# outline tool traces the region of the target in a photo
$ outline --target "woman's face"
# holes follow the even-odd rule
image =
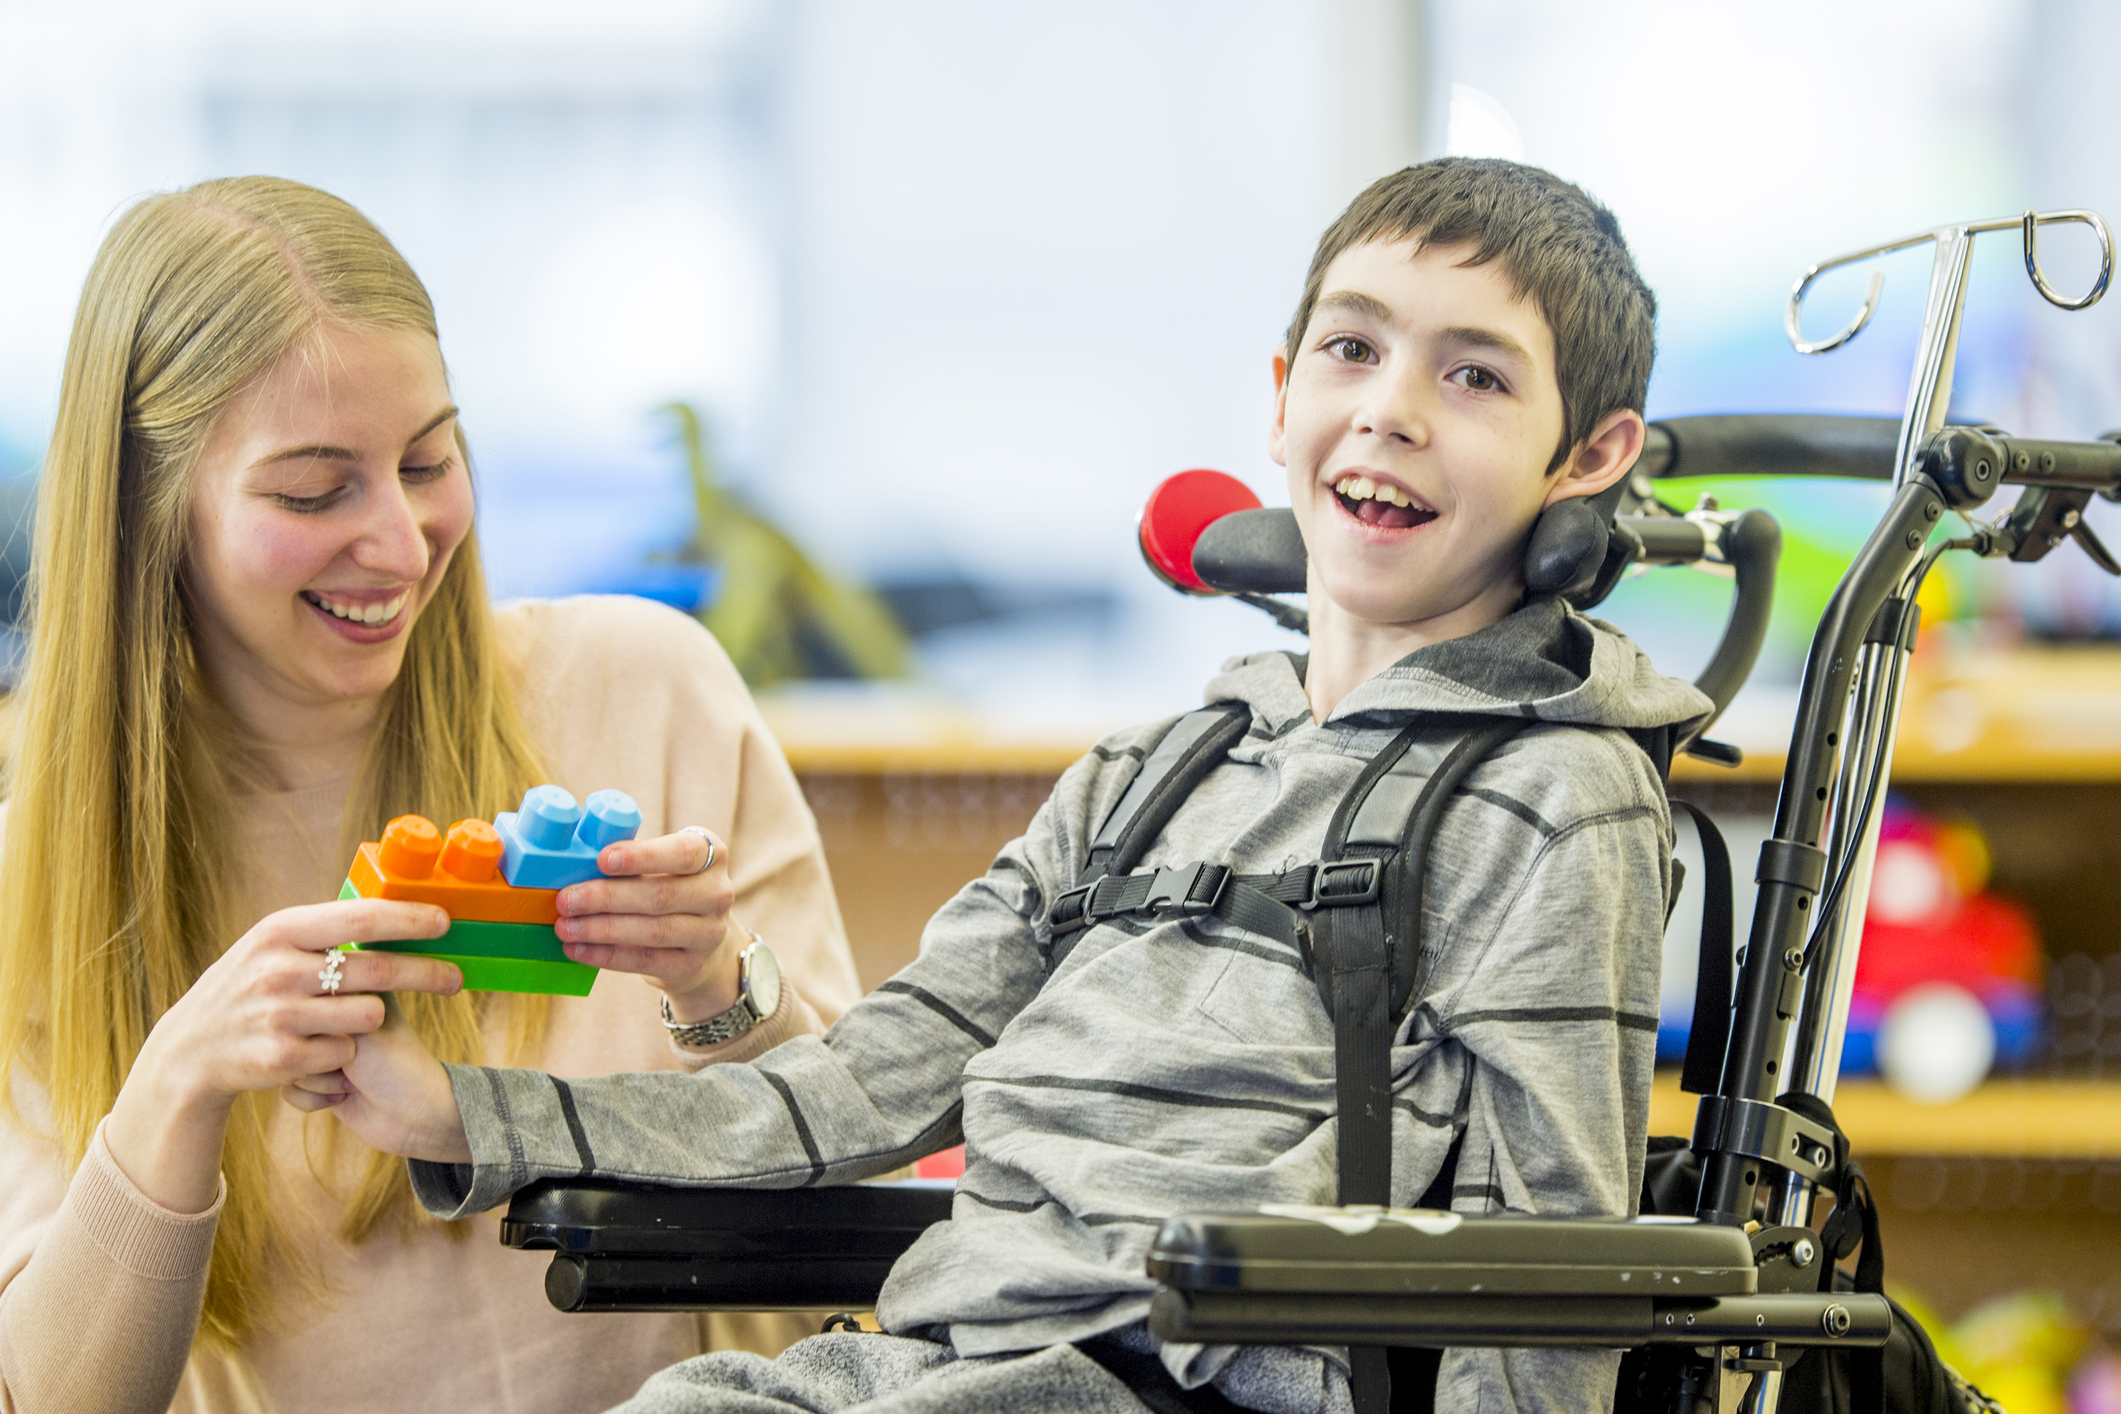
[[[455,415],[438,346],[420,333],[324,325],[238,394],[214,426],[196,475],[186,576],[196,614],[193,632],[204,670],[237,716],[273,737],[300,728],[292,713],[370,704],[395,680],[412,624],[426,607],[473,521],[473,491],[455,439]]]

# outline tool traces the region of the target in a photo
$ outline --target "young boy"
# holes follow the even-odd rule
[[[1458,1143],[1452,1206],[1465,1212],[1630,1213],[1641,1179],[1670,851],[1670,821],[1658,773],[1636,737],[1698,720],[1707,699],[1658,673],[1621,634],[1523,588],[1525,543],[1542,508],[1613,485],[1640,452],[1654,307],[1609,214],[1573,185],[1509,162],[1442,159],[1378,181],[1325,233],[1275,372],[1279,396],[1270,438],[1308,547],[1312,653],[1239,658],[1207,686],[1207,701],[1244,703],[1251,727],[1169,821],[1141,866],[1217,861],[1242,874],[1276,873],[1317,859],[1330,816],[1383,744],[1428,713],[1530,719],[1450,800],[1429,857],[1423,927],[1427,977],[1391,1048],[1393,1203],[1415,1203]],[[1082,875],[1090,842],[1170,723],[1117,733],[1067,771],[1027,832],[931,921],[918,960],[856,1007],[825,1037],[793,1040],[750,1064],[559,1083],[537,1072],[438,1066],[398,1029],[367,1038],[331,1104],[370,1141],[410,1155],[421,1201],[448,1218],[487,1210],[533,1179],[594,1172],[653,1181],[759,1187],[844,1183],[885,1172],[965,1138],[968,1158],[950,1221],[930,1229],[895,1267],[877,1311],[887,1335],[821,1335],[772,1362],[737,1353],[704,1356],[651,1379],[631,1408],[647,1411],[1238,1408],[1296,1413],[1349,1407],[1342,1351],[1160,1346],[1148,1331],[1145,1255],[1165,1215],[1336,1199],[1335,1033],[1300,952],[1214,917],[1116,917],[1055,944],[1048,907]],[[1447,1351],[1437,1408],[1591,1410],[1609,1405],[1618,1356],[1597,1351]],[[1132,1389],[1107,1369],[1115,1349],[1162,1358]]]

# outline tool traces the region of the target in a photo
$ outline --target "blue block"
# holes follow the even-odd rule
[[[640,812],[630,797],[614,789],[592,792],[583,808],[566,790],[548,783],[528,790],[518,812],[501,812],[493,822],[503,844],[502,875],[512,887],[557,889],[602,876],[595,860],[600,849],[611,843],[636,837],[641,824]]]

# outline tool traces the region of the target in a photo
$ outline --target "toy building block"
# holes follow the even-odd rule
[[[582,806],[566,791],[555,785],[539,785],[526,793],[519,812],[501,812],[493,823],[503,845],[501,872],[510,885],[520,888],[555,890],[601,876],[596,854],[608,844],[636,837],[642,818],[632,798],[616,790],[594,791]]]
[[[433,957],[458,966],[468,990],[541,993],[578,996],[587,995],[599,970],[568,959],[553,928],[544,925],[452,919],[450,930],[440,939],[394,940],[352,945],[355,950],[374,950]],[[352,880],[346,882],[339,897],[344,900],[363,896]]]
[[[481,819],[466,819],[451,826],[446,840],[431,822],[415,814],[391,820],[381,841],[360,844],[348,876],[360,896],[437,904],[454,918],[494,923],[550,925],[557,920],[556,889],[513,887],[500,873],[504,847],[495,827]]]

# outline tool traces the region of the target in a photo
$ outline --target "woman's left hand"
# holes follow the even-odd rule
[[[575,884],[559,892],[557,932],[568,958],[593,967],[641,974],[664,991],[676,1021],[706,1020],[735,1004],[739,991],[738,958],[750,936],[728,918],[734,891],[729,878],[727,845],[718,837],[708,838],[689,830],[654,838],[613,843],[600,852],[598,864],[608,877]]]

